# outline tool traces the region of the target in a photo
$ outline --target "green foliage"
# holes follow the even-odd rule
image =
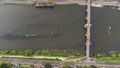
[[[50,63],[46,63],[48,64],[45,64],[45,68],[52,68],[52,65]]]
[[[67,4],[58,4],[55,6],[74,6],[78,4],[76,3],[71,3]]]
[[[18,51],[18,55],[24,55],[24,52],[22,51]]]
[[[98,54],[94,54],[94,57],[98,59],[104,57],[105,57],[105,53],[96,53]]]
[[[26,50],[23,52],[24,57],[25,56],[32,56],[33,55],[33,51],[30,49]]]
[[[40,56],[41,55],[41,51],[40,50],[36,50],[38,51],[35,51],[34,55],[36,55]]]
[[[0,62],[0,68],[1,68],[4,63],[2,62]]]
[[[4,50],[6,51],[0,51],[0,54],[7,55],[9,54],[9,50]]]
[[[117,52],[119,51],[110,51],[109,54],[110,57],[117,57]]]
[[[33,3],[4,3],[8,5],[13,5],[24,6],[33,6]]]
[[[7,65],[8,68],[12,68],[13,64],[9,63]]]
[[[120,63],[120,57],[104,57],[98,60],[104,62],[109,63]]]
[[[12,68],[13,64],[9,63],[8,64],[3,62],[0,62],[0,68]]]
[[[15,50],[13,50],[8,53],[11,55],[18,55],[18,52]]]
[[[117,56],[120,57],[120,53],[118,53]]]
[[[49,50],[50,49],[38,50],[33,52],[33,50],[29,49],[27,50],[22,51],[12,50],[0,51],[0,54],[5,55],[17,55],[30,56],[34,56],[32,55],[37,56],[57,56],[64,57],[68,57],[72,56],[79,57],[83,56],[83,53],[80,53],[79,51],[71,49],[58,50],[54,49],[56,50],[53,49]]]
[[[41,50],[41,55],[47,56],[48,55],[49,57],[50,53],[48,50],[43,50],[42,52]]]

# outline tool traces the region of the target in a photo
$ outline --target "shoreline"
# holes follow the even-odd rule
[[[67,1],[69,0],[65,1],[58,1],[60,0],[56,1],[55,0],[52,2],[54,2],[56,6],[63,6],[76,5],[87,5],[87,2],[84,0],[71,0]],[[119,1],[102,1],[104,2],[96,1],[91,1],[91,6],[98,7],[110,6],[113,7],[119,7],[120,5]],[[22,2],[24,1],[0,1],[0,5],[6,5],[4,4],[13,5],[26,6],[34,6],[34,1],[28,1],[30,2],[26,1]],[[43,2],[45,1],[41,1],[39,2]]]
[[[0,2],[0,5],[12,5],[25,6],[34,6],[34,2]],[[73,2],[53,2],[57,5],[55,6],[67,6],[80,5],[85,5],[85,3],[81,3]]]

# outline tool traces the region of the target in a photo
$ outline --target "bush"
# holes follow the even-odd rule
[[[117,52],[119,51],[110,51],[109,54],[110,57],[117,57]]]
[[[52,68],[52,65],[50,63],[46,63],[48,64],[45,64],[45,68]]]
[[[98,54],[94,54],[94,57],[98,59],[104,57],[105,57],[105,53],[96,53]]]
[[[13,64],[9,63],[0,62],[0,68],[12,68]]]

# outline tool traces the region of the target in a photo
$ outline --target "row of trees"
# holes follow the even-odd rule
[[[114,57],[112,58],[116,57],[120,57],[120,52],[118,51],[110,51],[110,52],[106,54],[107,53],[97,53],[92,56],[96,58],[109,57]]]
[[[10,50],[0,51],[0,54],[3,55],[17,55],[30,56],[60,56],[64,57],[73,56],[81,57],[84,56],[84,53],[81,53],[77,50],[70,49],[58,50],[55,49],[51,50],[48,49],[40,50],[33,51],[32,49],[28,49],[28,50],[19,51],[15,50]],[[118,51],[110,51],[110,52],[106,54],[107,53],[97,53],[92,55],[92,57],[98,58],[105,57],[120,57],[120,52]]]
[[[5,55],[18,55],[31,56],[60,56],[64,57],[73,56],[79,56],[77,57],[83,56],[83,53],[78,52],[80,51],[69,49],[68,51],[67,49],[63,50],[53,50],[55,49],[51,50],[46,49],[44,50],[40,50],[34,51],[30,49],[22,51],[13,50],[10,50],[0,51],[0,54]]]

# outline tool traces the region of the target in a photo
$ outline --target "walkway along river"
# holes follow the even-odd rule
[[[71,6],[55,6],[55,8],[53,9],[36,9],[35,7],[29,6],[24,6],[6,5],[1,5],[0,8],[1,9],[0,16],[0,36],[3,36],[7,34],[12,34],[17,36],[21,35],[25,35],[27,36],[31,34],[44,34],[47,36],[52,35],[52,32],[59,33],[60,33],[60,36],[51,37],[43,38],[44,37],[25,39],[8,39],[0,38],[0,50],[4,50],[9,49],[7,50],[18,49],[16,50],[33,49],[35,50],[40,49],[77,49],[83,51],[84,51],[85,41],[84,37],[85,29],[84,31],[85,17],[85,11],[86,7],[84,6],[77,6],[79,5]],[[120,32],[119,30],[120,18],[119,20],[120,15],[120,11],[118,11],[115,9],[104,7],[98,8],[92,7],[92,40],[91,51],[92,53],[97,52],[105,52],[113,50],[119,50],[120,40],[119,36]]]

